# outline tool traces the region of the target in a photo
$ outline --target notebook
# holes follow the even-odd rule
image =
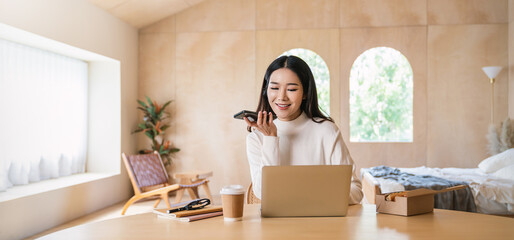
[[[167,211],[169,210],[168,208],[162,209],[154,209],[153,212],[157,214],[162,216],[166,216],[170,218],[177,218],[190,216],[215,212],[222,212],[222,207],[220,206],[208,206],[206,207],[201,209],[193,210],[186,210],[168,214]]]
[[[179,221],[184,222],[190,222],[208,218],[224,215],[220,207],[220,210],[218,211],[204,213],[200,214],[188,215],[177,216],[176,214],[168,214],[167,211],[169,209],[154,209],[153,212],[156,213],[158,218],[170,219]]]
[[[352,173],[352,165],[319,165],[315,166],[264,166],[262,170],[261,217],[300,217],[323,216],[345,216],[347,213]]]

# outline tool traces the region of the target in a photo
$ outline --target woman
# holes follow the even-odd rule
[[[308,65],[301,59],[295,56],[281,56],[272,62],[265,73],[258,108],[258,118],[256,122],[250,122],[246,117],[245,120],[251,132],[247,137],[247,154],[250,167],[254,194],[261,199],[261,178],[263,166],[286,165],[354,165],[353,161],[343,140],[340,131],[331,118],[323,115],[318,106],[317,93],[313,75]],[[349,204],[358,204],[362,198],[361,182],[355,173],[355,165],[353,171]],[[273,121],[273,113],[278,117]]]

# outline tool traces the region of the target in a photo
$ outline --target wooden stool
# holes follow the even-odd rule
[[[194,171],[192,172],[176,173],[172,176],[178,181],[178,184],[182,186],[194,185],[205,180],[209,177],[213,176],[213,171]],[[191,198],[191,199],[195,199],[199,198],[198,190],[198,186],[193,187],[187,187],[187,190]],[[213,201],[209,188],[207,183],[199,185],[203,188],[207,195],[207,198]],[[183,196],[185,188],[181,188],[183,189],[177,190],[176,201],[178,203],[180,202]]]

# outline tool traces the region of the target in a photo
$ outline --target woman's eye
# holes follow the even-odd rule
[[[299,89],[288,89],[288,91],[294,92],[298,90]]]
[[[269,89],[274,90],[278,90],[278,88],[274,88],[272,87]]]

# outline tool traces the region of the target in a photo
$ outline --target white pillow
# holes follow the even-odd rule
[[[0,159],[0,192],[3,191],[5,191],[7,188],[12,187],[12,184],[9,179],[9,171],[11,163],[12,162],[5,160],[7,159]]]
[[[62,154],[60,159],[59,160],[59,176],[67,176],[72,174],[72,159],[71,155],[67,154]]]
[[[514,180],[514,165],[510,165],[508,166],[503,168],[497,171],[493,174],[496,177],[506,179]]]
[[[514,164],[514,148],[509,149],[503,152],[492,156],[482,161],[478,166],[479,169],[486,173],[492,173],[504,167]]]
[[[52,154],[46,154],[42,156],[41,155],[40,168],[40,180],[44,180],[52,178],[58,178],[59,176],[59,163],[60,155]]]
[[[30,161],[29,180],[29,182],[36,182],[40,181],[40,160],[39,158],[35,158]]]
[[[13,161],[15,162],[11,162],[11,165],[9,171],[9,178],[10,182],[14,185],[22,185],[27,184],[29,183],[29,179],[30,163],[28,162],[19,162]]]

